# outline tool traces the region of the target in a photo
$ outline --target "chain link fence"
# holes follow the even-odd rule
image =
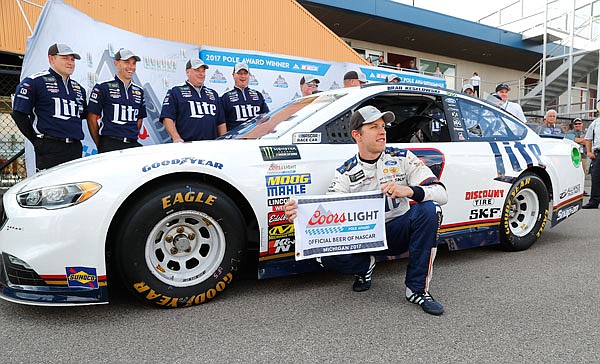
[[[0,65],[0,169],[0,188],[9,187],[15,184],[26,177],[26,173],[24,151],[24,138],[18,129],[11,116],[12,108],[11,96],[14,92],[19,82],[20,67]]]

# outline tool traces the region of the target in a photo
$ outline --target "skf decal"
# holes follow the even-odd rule
[[[282,146],[261,146],[260,149],[262,157],[264,161],[281,160],[288,160],[301,159],[299,151],[296,145],[287,145]]]
[[[142,172],[147,172],[153,169],[165,166],[173,165],[194,164],[215,167],[213,168],[222,169],[224,165],[218,162],[191,157],[185,157],[183,158],[178,158],[170,160],[164,160],[160,162],[155,162],[151,164],[142,167]]]
[[[138,293],[143,294],[146,299],[161,306],[177,308],[178,307],[189,307],[193,305],[198,305],[204,303],[213,298],[220,292],[224,290],[231,282],[233,278],[232,273],[228,273],[219,280],[214,287],[209,289],[206,291],[199,294],[184,298],[171,297],[156,292],[144,282],[134,283],[133,287]]]
[[[484,208],[474,209],[470,210],[469,220],[486,219],[491,219],[496,218],[500,216],[501,208],[497,207],[493,207],[491,208]]]
[[[163,210],[173,205],[181,203],[203,203],[209,205],[213,205],[217,198],[216,196],[210,194],[205,196],[205,192],[198,192],[191,191],[184,193],[177,193],[173,195],[168,195],[161,198]]]
[[[267,189],[267,196],[270,197],[286,195],[306,194],[306,185],[311,184],[311,175],[307,173],[303,174],[277,175],[269,176],[265,176]]]
[[[294,225],[292,224],[283,224],[285,225],[281,225],[270,227],[268,233],[268,239],[270,240],[274,240],[286,238],[291,238],[295,236],[294,231]]]
[[[96,272],[96,268],[86,267],[66,267],[66,271],[67,283],[69,287],[80,287],[91,288],[95,289],[98,288],[98,278]]]

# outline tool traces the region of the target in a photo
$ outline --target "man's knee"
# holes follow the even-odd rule
[[[415,209],[415,217],[421,219],[437,218],[438,212],[441,213],[441,209],[440,209],[438,204],[432,201],[423,201],[425,202],[418,203],[412,206],[411,205],[411,209]]]

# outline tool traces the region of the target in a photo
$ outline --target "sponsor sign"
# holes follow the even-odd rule
[[[383,195],[379,192],[371,192],[358,193],[297,197],[298,207],[297,217],[294,221],[295,241],[295,259],[299,260],[317,257],[383,250],[388,249],[385,234],[385,211]]]
[[[96,269],[89,267],[66,267],[66,272],[67,282],[69,287],[82,287],[95,289],[98,288],[98,277],[96,273]]]
[[[268,235],[269,240],[274,240],[286,238],[290,238],[294,237],[294,225],[292,224],[284,224],[282,225],[278,225],[270,227],[269,226]]]
[[[293,136],[293,143],[296,144],[317,144],[321,143],[321,133],[294,133]]]
[[[261,146],[260,149],[262,157],[264,161],[281,160],[286,160],[301,159],[299,151],[296,145],[284,145],[282,146]]]
[[[272,212],[268,213],[268,226],[272,226],[281,225],[289,223],[288,219],[285,215],[285,211],[279,211],[275,212]]]
[[[311,183],[311,175],[308,173],[302,173],[300,174],[272,175],[265,176],[267,189],[267,196],[269,197],[291,195],[302,194],[306,194],[306,186]]]
[[[270,240],[268,244],[269,246],[268,250],[268,254],[275,254],[286,253],[290,252],[291,248],[294,244],[294,240],[291,238],[281,238],[283,239]]]

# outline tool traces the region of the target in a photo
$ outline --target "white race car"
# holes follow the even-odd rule
[[[281,207],[292,196],[325,194],[335,169],[358,151],[347,127],[352,111],[366,104],[394,112],[396,120],[387,130],[388,146],[410,149],[428,165],[446,187],[450,198],[443,208],[444,219],[439,240],[453,250],[499,243],[506,250],[525,250],[538,239],[548,221],[553,227],[580,209],[583,197],[584,175],[577,146],[570,140],[542,138],[506,112],[481,100],[440,88],[402,84],[374,84],[357,88],[332,90],[292,101],[274,111],[243,124],[220,140],[141,147],[84,158],[35,174],[4,193],[0,235],[0,297],[13,302],[41,305],[105,304],[109,300],[107,283],[119,278],[137,297],[163,307],[184,307],[210,301],[231,283],[244,259],[257,258],[259,279],[319,269],[314,260],[294,260],[294,227],[285,218]]]

